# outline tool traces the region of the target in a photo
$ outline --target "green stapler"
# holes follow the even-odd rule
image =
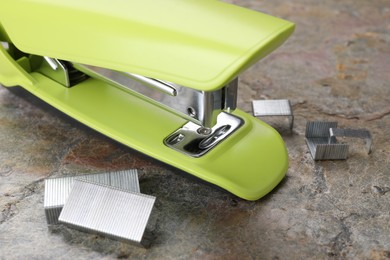
[[[138,151],[220,187],[244,199],[255,200],[270,192],[285,176],[288,166],[288,157],[285,145],[279,134],[268,125],[236,108],[238,75],[282,44],[294,30],[293,23],[258,12],[215,0],[0,0],[0,84],[9,87],[18,85],[70,116],[105,135]]]

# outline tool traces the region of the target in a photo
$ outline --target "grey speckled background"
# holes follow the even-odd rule
[[[72,120],[21,90],[8,91],[0,87],[0,259],[94,259],[98,258],[201,259],[390,259],[390,253],[390,13],[390,2],[386,0],[334,0],[312,1],[305,0],[285,1],[236,0],[230,2],[287,19],[297,23],[296,32],[285,45],[244,73],[240,79],[239,107],[251,113],[251,100],[263,98],[286,98],[292,101],[296,120],[293,134],[282,131],[289,151],[290,167],[285,180],[269,195],[255,202],[248,202],[203,183],[114,142]],[[149,250],[59,226],[47,228],[43,208],[43,181],[45,177],[87,173],[94,173],[127,168],[139,168],[141,191],[158,197],[148,228]],[[347,128],[368,128],[375,139],[372,155],[365,154],[363,143],[352,143],[349,160],[343,161],[313,162],[304,141],[305,123],[310,120],[337,120],[340,126]]]

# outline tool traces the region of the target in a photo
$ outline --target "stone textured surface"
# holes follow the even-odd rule
[[[231,0],[230,2],[287,19],[297,23],[296,32],[285,45],[244,73],[240,79],[239,106],[250,113],[252,99],[290,99],[296,115],[293,133],[281,130],[289,151],[290,165],[286,178],[271,194],[255,202],[244,201],[184,174],[108,139],[65,116],[23,91],[0,89],[0,259],[81,259],[110,258],[183,259],[313,259],[390,259],[390,15],[390,2],[386,0],[333,0],[313,1],[303,0],[289,1]],[[43,208],[43,179],[47,177],[102,172],[130,168],[140,169],[141,192],[158,197],[146,235],[152,245],[147,250],[99,236],[83,233],[60,226],[47,228]],[[313,162],[304,140],[305,125],[308,120],[337,120],[341,127],[370,129],[374,139],[373,154],[366,155],[362,142],[352,143],[349,160],[343,161]],[[275,126],[283,129],[283,123]]]

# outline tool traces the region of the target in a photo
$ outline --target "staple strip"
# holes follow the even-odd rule
[[[328,142],[328,138],[306,138],[306,142],[309,148],[311,154],[314,160],[316,157],[316,149],[317,145],[326,143]]]
[[[140,193],[140,191],[137,170],[133,169],[129,170],[107,173],[94,174],[66,177],[45,179],[45,183],[44,206],[46,218],[48,224],[57,224],[61,210],[66,201],[76,179],[82,179],[115,187]]]
[[[364,139],[366,143],[366,148],[368,153],[372,152],[371,151],[372,143],[372,139],[371,134],[368,130],[364,129],[346,129],[334,128],[330,128],[329,131],[330,137],[332,140],[336,140],[336,137],[347,137]]]
[[[318,144],[315,151],[314,160],[326,160],[343,159],[347,159],[348,155],[348,150],[349,146],[346,144],[334,144],[330,145],[326,144]]]
[[[141,244],[143,235],[147,225],[155,201],[155,197],[138,193],[135,193],[111,187],[93,183],[83,180],[75,180],[72,190],[65,205],[64,206],[59,218],[59,222],[63,223],[79,230],[105,235],[112,238]]]
[[[342,159],[346,159],[348,156],[349,145],[347,144],[339,144],[335,143],[329,144],[327,143],[329,138],[306,138],[306,141],[309,148],[311,154],[314,160],[327,160]]]
[[[252,103],[254,116],[292,116],[292,112],[291,105],[289,100],[254,100]]]
[[[308,146],[312,156],[314,160],[325,160],[342,159],[346,159],[348,156],[349,145],[343,143],[339,144],[336,137],[345,137],[360,138],[365,139],[368,152],[369,154],[371,152],[372,140],[371,134],[368,130],[362,129],[343,129],[337,128],[337,122],[328,122],[316,121],[314,122],[308,122],[306,126],[306,142]]]
[[[329,138],[330,137],[329,130],[331,128],[337,128],[338,123],[336,122],[327,122],[318,121],[314,122],[307,122],[306,128],[306,132],[305,134],[306,138],[310,138],[327,137]]]

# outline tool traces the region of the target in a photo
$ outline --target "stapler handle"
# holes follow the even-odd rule
[[[287,39],[294,29],[294,24],[285,20],[240,7],[218,1],[179,0],[141,0],[106,0],[102,1],[86,0],[47,1],[43,0],[28,1],[24,0],[3,0],[0,12],[0,22],[17,48],[22,52],[85,64],[123,72],[128,72],[177,84],[201,91],[214,91],[223,87],[234,79],[244,70],[274,50]]]

